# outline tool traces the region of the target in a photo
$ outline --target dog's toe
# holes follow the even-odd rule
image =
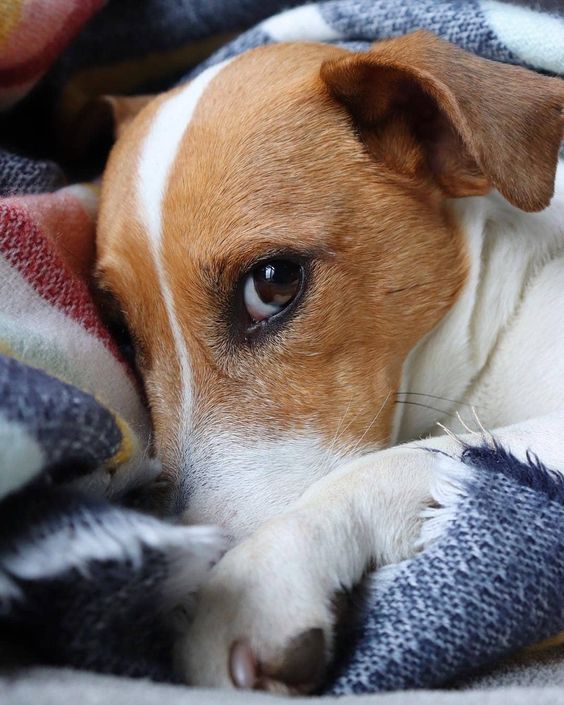
[[[320,568],[300,554],[294,556],[282,569],[280,556],[288,555],[291,548],[300,537],[294,522],[288,521],[275,526],[272,531],[264,530],[258,535],[231,550],[216,566],[199,597],[195,618],[188,632],[180,638],[176,652],[179,674],[192,685],[231,687],[292,694],[313,692],[321,684],[331,652],[334,618],[332,606],[333,591],[318,578]]]
[[[259,662],[247,641],[237,641],[231,647],[229,669],[232,682],[237,688],[263,690],[272,692],[303,693],[310,693],[321,685],[326,669],[326,641],[323,628],[310,628],[292,639],[279,659],[269,662]]]

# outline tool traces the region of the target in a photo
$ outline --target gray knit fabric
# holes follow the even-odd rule
[[[470,52],[492,60],[521,65],[559,75],[564,75],[564,6],[560,3],[551,8],[551,13],[519,7],[510,2],[494,5],[486,0],[418,0],[414,2],[398,2],[394,0],[329,0],[309,5],[336,35],[330,41],[355,50],[368,49],[371,43],[383,39],[400,36],[418,29],[426,29]],[[245,33],[216,53],[196,70],[239,54],[248,49],[276,41],[277,18],[270,18],[267,25],[261,24]],[[312,24],[310,33],[299,25],[301,7],[280,15],[278,22],[291,25],[293,13],[296,25],[295,38],[289,30],[283,39],[328,41],[324,33]],[[501,16],[491,14],[492,8],[497,10],[507,7],[507,22],[521,24],[519,33],[506,31]],[[543,35],[535,51],[536,33],[540,35],[544,27],[541,23],[548,17],[552,17],[551,32]]]
[[[438,540],[417,557],[394,568],[392,578],[382,581],[376,577],[364,603],[358,630],[338,667],[327,692],[337,694],[437,687],[494,662],[507,654],[560,632],[564,625],[564,477],[551,472],[531,457],[523,464],[498,445],[467,448],[461,455],[461,463],[450,464],[450,474],[441,481],[453,484],[452,492],[458,494],[455,518]]]
[[[6,151],[0,150],[0,196],[22,195],[53,191],[65,185],[65,178],[59,166],[53,162],[49,161],[31,159]]]

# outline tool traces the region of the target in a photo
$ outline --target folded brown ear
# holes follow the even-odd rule
[[[420,174],[424,172],[431,175],[448,196],[473,195],[486,192],[494,185],[509,202],[526,211],[540,210],[548,205],[553,195],[556,166],[564,129],[564,80],[540,75],[524,69],[483,59],[467,53],[427,32],[421,31],[400,38],[378,43],[368,53],[358,53],[322,64],[321,76],[332,95],[349,109],[370,149],[385,156],[397,168]],[[391,139],[395,148],[403,150],[400,156],[388,153]]]
[[[118,138],[133,119],[155,96],[150,95],[130,96],[116,96],[102,95],[91,100],[86,103],[74,121],[66,136],[65,145],[69,158],[77,161],[89,158],[94,153],[107,153],[114,141]]]
[[[120,136],[128,125],[143,108],[156,97],[153,95],[121,96],[103,95],[94,100],[95,106],[99,112],[98,114],[101,121],[105,121],[106,125],[111,125],[115,140]]]

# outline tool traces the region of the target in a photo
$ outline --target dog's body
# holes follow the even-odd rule
[[[559,168],[552,200],[553,179],[562,132],[564,91],[560,82],[510,67],[496,65],[470,57],[424,34],[377,45],[370,55],[358,55],[322,45],[281,45],[256,51],[203,73],[191,84],[153,101],[125,132],[112,157],[104,183],[99,245],[102,282],[119,299],[135,337],[154,420],[157,449],[175,488],[175,505],[188,521],[218,522],[243,541],[222,559],[205,591],[189,638],[178,650],[179,669],[194,683],[305,690],[314,686],[330,653],[334,618],[331,603],[336,592],[355,585],[368,568],[412,556],[421,530],[421,510],[429,501],[435,456],[420,447],[456,453],[457,440],[437,429],[438,420],[457,433],[473,407],[481,424],[518,454],[539,451],[545,463],[564,468],[564,167]],[[265,303],[265,267],[287,279]],[[267,77],[260,91],[256,76]]]
[[[555,194],[550,207],[537,214],[525,214],[512,207],[497,194],[461,200],[456,203],[458,221],[464,229],[470,263],[468,279],[458,300],[442,323],[410,355],[404,369],[402,389],[417,392],[433,391],[438,400],[406,395],[402,397],[445,408],[439,397],[459,401],[450,404],[448,414],[430,415],[427,408],[399,405],[395,441],[400,442],[437,432],[436,421],[441,421],[452,428],[457,428],[456,413],[468,419],[468,409],[474,406],[483,425],[490,429],[544,415],[560,407],[564,398],[564,365],[561,338],[564,300],[562,288],[564,260],[564,165],[560,162]]]

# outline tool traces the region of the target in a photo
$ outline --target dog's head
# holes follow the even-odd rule
[[[311,44],[277,45],[255,50],[207,71],[188,84],[156,98],[127,126],[113,151],[104,179],[98,243],[100,281],[118,301],[132,333],[153,416],[156,449],[176,489],[176,505],[192,521],[216,521],[240,536],[282,508],[317,479],[351,456],[384,446],[390,440],[395,397],[408,351],[446,315],[464,285],[467,268],[464,237],[449,209],[449,199],[499,190],[512,204],[529,211],[543,208],[550,201],[562,128],[563,90],[559,81],[473,57],[423,32],[376,45],[371,52],[355,55],[335,47]]]

